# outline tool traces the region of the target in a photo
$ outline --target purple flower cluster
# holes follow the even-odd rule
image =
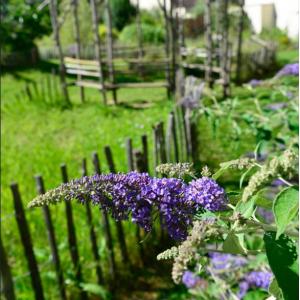
[[[198,276],[193,273],[194,272],[189,271],[185,271],[182,277],[182,283],[189,289],[194,288],[200,284],[201,284],[202,279]]]
[[[276,77],[284,76],[288,75],[292,75],[297,76],[299,75],[299,63],[294,63],[292,64],[288,64],[283,67],[276,75]]]
[[[194,180],[190,183],[187,189],[187,196],[188,200],[192,203],[196,203],[200,206],[210,211],[219,211],[225,209],[227,203],[227,199],[226,194],[223,188],[218,185],[214,180],[208,177],[203,177],[196,180]]]
[[[239,299],[242,299],[250,288],[259,288],[263,289],[268,290],[269,286],[271,282],[272,275],[270,272],[258,271],[252,271],[245,276],[243,281],[239,284],[239,288],[240,288],[238,295]]]
[[[118,220],[123,220],[128,219],[131,215],[131,220],[149,232],[152,227],[152,218],[161,215],[163,225],[167,228],[169,235],[173,238],[180,241],[186,238],[189,225],[191,225],[193,216],[199,208],[203,208],[213,211],[219,210],[224,208],[227,201],[225,192],[214,180],[204,177],[187,184],[183,180],[174,178],[152,178],[146,173],[131,172],[127,174],[114,174],[87,176],[62,185],[57,188],[37,197],[29,205],[30,207],[46,205],[53,203],[57,203],[63,200],[69,201],[75,199],[83,204],[89,201],[103,209],[111,213],[114,218]]]
[[[247,259],[241,256],[223,253],[211,252],[210,251],[209,256],[211,259],[211,264],[213,269],[217,271],[225,270],[228,271],[231,269],[236,269],[244,266],[248,263]]]
[[[187,234],[187,227],[191,224],[192,220],[191,216],[195,213],[195,209],[197,206],[187,200],[186,195],[187,185],[182,180],[174,178],[153,178],[150,184],[142,188],[142,197],[150,203],[155,204],[158,208],[163,220],[163,223],[166,227],[171,237],[177,240],[183,240]]]

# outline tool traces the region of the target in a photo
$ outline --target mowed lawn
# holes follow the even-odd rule
[[[81,166],[83,157],[88,159],[88,172],[92,172],[91,154],[95,151],[99,153],[102,171],[109,172],[104,156],[103,147],[108,144],[111,148],[117,171],[127,171],[125,144],[126,137],[132,138],[134,148],[141,148],[141,136],[147,133],[149,140],[149,152],[152,153],[152,125],[159,121],[166,121],[167,115],[171,110],[172,102],[166,98],[166,90],[162,88],[148,89],[123,89],[118,92],[118,97],[121,104],[117,106],[109,105],[105,107],[102,103],[101,95],[98,90],[86,89],[86,103],[81,104],[79,100],[79,89],[75,87],[70,88],[70,97],[73,104],[73,108],[64,110],[57,106],[52,107],[41,102],[36,103],[30,102],[22,95],[20,101],[15,98],[24,88],[25,82],[38,81],[49,74],[35,70],[25,70],[5,74],[1,79],[2,83],[1,96],[2,101],[1,110],[2,115],[1,172],[1,214],[2,238],[11,261],[13,275],[17,277],[16,283],[18,299],[32,299],[32,293],[29,276],[22,277],[28,272],[14,216],[12,197],[9,185],[12,181],[18,182],[24,206],[36,195],[34,175],[41,174],[45,181],[46,188],[53,188],[61,182],[60,163],[67,163],[69,178],[81,177]],[[48,294],[53,300],[57,297],[58,289],[51,289],[51,284],[56,285],[55,277],[50,261],[50,254],[41,210],[37,209],[27,213],[36,253],[38,260],[44,264],[46,259],[49,263],[41,266],[42,279]],[[89,266],[92,262],[85,209],[74,204],[75,219],[81,257],[86,259],[87,265],[84,269],[88,281],[95,282],[94,266]],[[59,246],[64,266],[70,269],[70,259],[68,253],[66,223],[63,205],[51,209],[55,223]],[[93,210],[95,221],[99,226],[99,210]],[[104,241],[99,235],[99,242],[100,250],[105,248]],[[102,228],[96,226],[97,231]]]

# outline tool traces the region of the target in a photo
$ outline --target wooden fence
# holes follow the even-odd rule
[[[191,119],[191,110],[185,106],[183,101],[178,103],[169,115],[166,129],[163,121],[153,126],[153,150],[150,151],[147,134],[141,137],[141,149],[133,149],[131,138],[126,139],[126,154],[128,171],[136,170],[140,172],[148,172],[156,175],[155,168],[159,164],[168,162],[189,161],[196,157],[196,133],[195,126]],[[123,266],[131,266],[133,259],[128,250],[128,241],[123,227],[124,223],[110,219],[106,212],[101,212],[101,220],[106,242],[107,260],[109,267],[108,281],[104,281],[102,262],[99,255],[96,231],[92,216],[90,203],[85,205],[91,248],[96,270],[97,284],[101,285],[106,284],[112,291],[118,275],[118,268],[115,257],[117,252],[119,252]],[[47,299],[47,292],[43,288],[40,272],[40,267],[37,262],[34,252],[34,239],[31,235],[26,217],[26,211],[23,206],[18,184],[13,182],[10,186],[15,210],[15,219],[17,223],[25,258],[27,263],[32,286],[36,300]],[[57,287],[61,299],[67,299],[64,278],[64,271],[60,259],[60,254],[58,249],[56,233],[54,229],[50,208],[45,206],[41,208],[46,228],[53,266],[56,276]],[[79,283],[84,281],[78,248],[77,231],[73,215],[73,203],[65,201],[65,215],[67,226],[68,245],[75,279]],[[14,289],[14,280],[10,269],[8,253],[6,253],[2,240],[0,238],[2,291],[7,300],[17,299]],[[144,246],[140,242],[144,233],[138,228],[135,235],[137,240],[140,260],[144,266],[146,260]],[[115,165],[112,150],[108,145],[103,149],[110,172],[117,172]],[[46,192],[42,175],[35,176],[37,194],[42,194]],[[96,151],[92,155],[94,174],[101,174],[101,169],[98,155]],[[62,181],[66,183],[69,179],[66,164],[60,166]],[[113,244],[111,223],[115,224],[118,245]],[[84,157],[82,161],[82,176],[87,175],[87,161]],[[87,293],[81,288],[80,299],[88,299]],[[150,155],[153,155],[153,166],[150,166]],[[165,234],[164,231],[160,229],[162,239]],[[184,99],[183,94],[179,92]]]

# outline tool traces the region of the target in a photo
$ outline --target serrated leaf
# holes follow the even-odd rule
[[[294,187],[289,187],[283,190],[277,195],[273,204],[273,212],[275,217],[275,221],[277,225],[277,233],[276,238],[278,238],[285,230],[287,226],[297,214],[299,209],[299,190]]]
[[[277,300],[279,300],[283,299],[282,292],[278,285],[278,283],[276,279],[277,278],[273,278],[273,279],[270,285],[268,290],[269,294],[274,296]]]
[[[274,274],[277,281],[278,285],[282,291],[285,300],[290,300],[299,299],[299,294],[298,285],[299,279],[298,272],[298,253],[296,245],[293,240],[289,237],[283,233],[277,240],[275,232],[266,232],[264,236],[264,240],[267,257],[271,268]]]
[[[235,254],[246,254],[245,248],[241,245],[240,238],[235,234],[231,232],[231,233],[228,234],[223,244],[223,250],[228,253]]]
[[[248,218],[251,217],[255,209],[255,198],[253,197],[251,198],[247,202],[243,202],[240,200],[237,205],[235,210],[241,214],[244,218]]]

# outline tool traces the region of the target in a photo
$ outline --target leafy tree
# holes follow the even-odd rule
[[[117,28],[119,31],[122,30],[124,26],[128,24],[131,20],[133,16],[135,16],[136,12],[136,8],[130,3],[130,0],[111,0],[110,2],[112,14],[112,19],[113,27]]]
[[[51,32],[51,25],[49,11],[47,7],[39,11],[37,8],[41,1],[35,0],[26,1],[20,0],[6,0],[1,2],[1,19],[2,21],[0,27],[0,39],[3,50],[8,52],[12,51],[25,50],[32,48],[35,44],[34,43],[35,39]]]

